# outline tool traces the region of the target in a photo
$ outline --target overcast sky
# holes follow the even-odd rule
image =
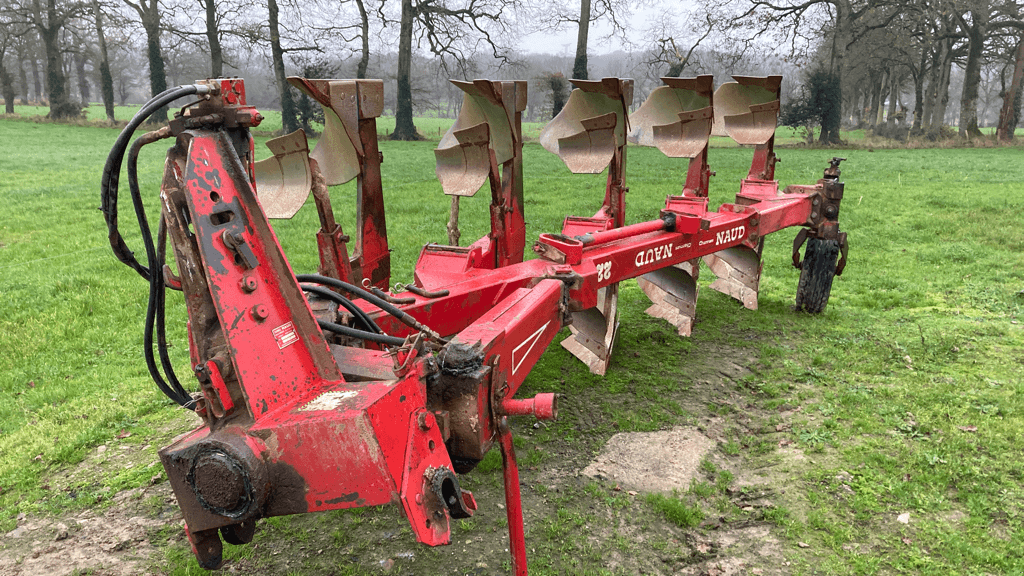
[[[545,53],[563,56],[575,56],[578,29],[567,26],[559,31],[547,31],[534,33],[523,37],[520,43],[520,48],[527,53]],[[656,0],[651,7],[636,10],[629,20],[629,37],[634,44],[641,45],[645,43],[645,31],[649,26],[650,21],[664,12],[667,5],[677,9],[690,5],[689,0]],[[607,37],[613,28],[603,20],[590,26],[587,55],[597,55],[611,53],[625,48],[621,38]]]

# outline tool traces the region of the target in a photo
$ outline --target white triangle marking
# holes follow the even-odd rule
[[[525,359],[530,353],[544,331],[550,323],[550,319],[548,322],[536,331],[525,340],[513,349],[512,354],[513,368],[512,372],[514,375]],[[523,354],[517,363],[516,361],[516,356],[517,352],[529,343],[529,347]]]

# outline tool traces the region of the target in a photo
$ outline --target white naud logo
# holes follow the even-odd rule
[[[667,258],[672,258],[673,245],[669,244],[664,245],[638,252],[635,258],[635,264],[637,268],[644,266],[649,265]]]
[[[741,239],[745,230],[745,226],[738,226],[729,230],[718,232],[716,236],[715,246],[725,243],[729,243]]]
[[[544,331],[550,323],[550,320],[528,337],[521,343],[512,350],[512,358],[513,366],[512,373],[515,374],[525,359],[531,352]]]

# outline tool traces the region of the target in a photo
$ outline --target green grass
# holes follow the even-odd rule
[[[526,502],[531,574],[617,573],[604,567],[607,550],[637,549],[657,560],[686,555],[687,530],[710,539],[701,519],[768,523],[782,541],[795,573],[843,572],[932,574],[1017,573],[1024,571],[1021,531],[1024,359],[1024,174],[1018,167],[1021,148],[841,151],[846,192],[840,220],[851,240],[850,264],[834,285],[828,309],[821,317],[791,312],[798,272],[790,266],[791,230],[770,236],[766,242],[759,311],[749,311],[705,287],[712,274],[705,271],[694,336],[682,340],[669,325],[643,316],[646,302],[634,282],[622,285],[620,338],[607,377],[595,377],[557,345],[548,351],[524,384],[523,396],[551,390],[564,394],[561,420],[532,429],[527,421],[515,422]],[[146,484],[154,471],[140,465],[57,490],[47,484],[77,468],[98,444],[136,445],[146,464],[184,421],[151,384],[140,355],[146,285],[111,256],[98,206],[100,170],[117,130],[0,119],[0,197],[7,208],[0,223],[0,534],[13,528],[17,513],[56,514],[108,501],[113,491]],[[711,418],[724,422],[723,440],[687,493],[635,498],[596,483],[577,485],[572,477],[613,433],[702,424]],[[291,541],[323,553],[279,571],[306,575],[371,565],[379,545],[398,553],[413,548],[399,510],[390,509],[285,518],[262,523],[256,548],[230,548],[232,556],[277,567],[267,550],[286,550]],[[434,176],[432,143],[381,142],[394,281],[409,282],[420,245],[444,240],[448,207]],[[564,214],[592,214],[603,194],[604,176],[577,177],[535,143],[525,147],[528,238],[559,228]],[[652,219],[683,178],[684,166],[652,149],[631,149],[627,174],[629,222]],[[503,533],[500,456],[493,452],[465,481],[488,511],[456,527],[456,549],[478,550],[463,540],[489,543]],[[309,205],[275,227],[296,272],[316,269],[316,211]],[[712,205],[732,200],[749,162],[749,149],[712,149]],[[760,469],[786,471],[769,506],[746,511],[732,501],[734,479]],[[813,183],[826,165],[830,150],[781,149],[777,176],[783,184]],[[170,298],[169,338],[179,374],[188,375],[183,306],[177,294]],[[152,215],[163,158],[160,144],[144,152],[139,173]],[[477,238],[488,230],[484,194],[463,205],[463,238]],[[354,231],[354,186],[346,184],[332,192],[342,226]],[[166,547],[166,570],[181,574],[200,572],[182,543]],[[451,550],[418,548],[402,569],[451,564]],[[719,361],[747,357],[751,374],[715,384]],[[130,246],[141,249],[127,202],[120,218]],[[508,559],[499,544],[476,560],[495,568]],[[364,535],[394,532],[396,544],[379,544]],[[537,480],[555,469],[569,481]],[[794,448],[806,459],[796,463],[784,459]],[[912,514],[907,526],[894,521],[903,511]],[[421,132],[445,128],[422,120]],[[176,527],[153,542],[165,543]],[[268,156],[260,138],[258,157]]]
[[[420,117],[415,119],[415,124],[420,134],[427,140],[438,141],[454,122],[454,119],[435,117]],[[258,134],[272,136],[282,130],[281,111],[260,108],[260,112],[265,118],[254,131]],[[49,112],[49,106],[25,105],[15,103],[13,119],[43,119]],[[775,141],[779,145],[799,144],[804,141],[803,132],[793,128],[783,126],[778,128]],[[106,122],[106,114],[104,106],[100,103],[93,103],[84,108],[84,122],[91,124],[101,124]],[[537,141],[545,122],[523,122],[523,133],[525,141]],[[385,115],[377,119],[378,134],[384,139],[394,131],[395,116]],[[127,122],[138,111],[139,105],[115,106],[115,119],[120,122]],[[737,147],[731,139],[724,137],[712,137],[713,147]],[[843,132],[843,139],[855,141],[864,139],[864,130]],[[0,119],[7,116],[0,113]],[[322,130],[322,125],[314,127]]]

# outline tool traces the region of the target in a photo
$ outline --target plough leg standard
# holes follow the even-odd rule
[[[450,519],[472,516],[477,504],[458,482],[496,443],[502,454],[512,563],[516,574],[526,574],[526,553],[517,467],[508,415],[557,416],[556,394],[517,399],[518,387],[563,326],[572,330],[562,345],[601,375],[607,369],[617,329],[618,283],[635,277],[653,304],[647,311],[689,334],[694,317],[699,259],[705,259],[718,279],[710,286],[756,308],[764,236],[789,226],[804,226],[794,245],[794,264],[802,269],[796,307],[820,313],[826,305],[833,277],[846,265],[846,239],[836,222],[843,193],[837,157],[814,186],[791,186],[780,192],[774,174],[773,142],[781,77],[739,78],[713,92],[711,76],[667,79],[631,117],[632,80],[578,81],[566,107],[543,131],[540,142],[576,173],[608,173],[604,201],[593,217],[567,217],[560,234],[542,234],[532,248],[538,257],[525,261],[521,118],[526,102],[526,82],[455,82],[465,93],[460,116],[435,151],[442,190],[453,197],[448,245],[425,245],[416,266],[415,283],[392,293],[375,119],[382,112],[383,82],[289,79],[325,107],[325,133],[311,153],[301,132],[269,141],[273,157],[256,163],[250,129],[263,119],[246,101],[242,80],[210,80],[165,91],[144,106],[115,143],[102,177],[103,206],[115,255],[150,282],[150,298],[144,331],[146,363],[162,392],[201,416],[205,424],[159,452],[187,525],[186,532],[201,566],[214,570],[222,564],[222,539],[234,545],[250,542],[260,517],[394,503],[401,504],[417,540],[431,546],[450,543]],[[682,191],[669,197],[659,219],[625,225],[625,171],[628,140],[689,161]],[[754,161],[734,203],[708,210],[708,139],[715,129],[754,149]],[[292,216],[312,193],[320,218],[318,275],[294,275],[267,218]],[[183,291],[188,314],[189,352],[200,392],[190,394],[175,377],[164,337],[164,294],[167,289]],[[165,162],[158,233],[153,239],[136,179],[136,161],[142,145],[174,137]],[[491,232],[468,246],[458,247],[458,202],[487,184],[491,193]],[[146,252],[145,266],[134,257],[118,231],[118,180],[126,152],[130,189]],[[327,186],[357,179],[357,230],[353,241],[335,220]],[[156,109],[188,96],[194,97],[167,126],[129,142],[135,129]],[[168,243],[176,261],[176,273],[165,263]],[[809,241],[803,262],[798,248]]]

